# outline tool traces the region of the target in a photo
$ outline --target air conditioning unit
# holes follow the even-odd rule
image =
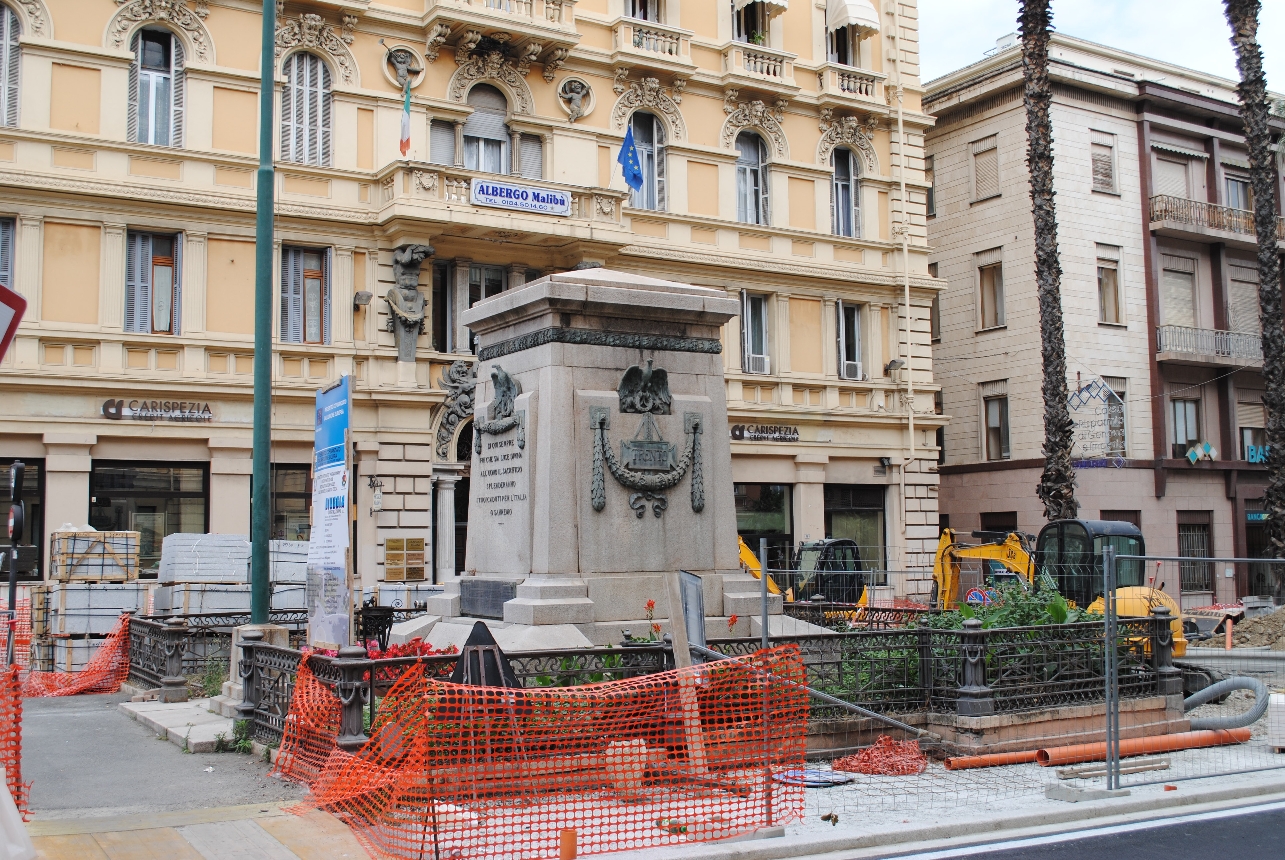
[[[861,362],[843,361],[841,364],[841,378],[849,380],[859,381],[863,379],[863,368]]]
[[[753,374],[763,374],[765,375],[770,373],[770,360],[768,356],[748,355],[746,365],[746,372]]]

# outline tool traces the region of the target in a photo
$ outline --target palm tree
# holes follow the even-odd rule
[[[1265,392],[1268,484],[1264,499],[1269,557],[1285,558],[1285,327],[1282,323],[1281,274],[1277,246],[1275,180],[1269,126],[1269,105],[1261,51],[1256,37],[1260,7],[1260,0],[1224,0],[1225,13],[1232,32],[1231,41],[1236,53],[1240,80],[1238,87],[1240,110],[1250,157],[1250,170],[1259,272],[1259,295]]]
[[[1045,465],[1037,491],[1048,520],[1075,518],[1079,508],[1074,491],[1075,475],[1071,455],[1075,430],[1069,413],[1064,331],[1060,296],[1060,268],[1054,198],[1052,133],[1049,113],[1052,96],[1048,73],[1048,47],[1051,35],[1050,0],[1022,0],[1019,14],[1024,80],[1024,102],[1027,115],[1028,161],[1036,250],[1036,278],[1040,314],[1045,438],[1043,449]]]

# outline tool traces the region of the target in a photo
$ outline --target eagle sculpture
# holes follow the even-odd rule
[[[625,413],[668,415],[671,411],[672,400],[668,385],[667,372],[662,368],[652,368],[653,361],[648,359],[646,369],[636,365],[629,367],[624,374],[618,388],[620,412]]]
[[[488,419],[494,421],[508,418],[513,415],[516,398],[522,393],[520,383],[503,370],[500,365],[496,364],[492,366],[490,375],[494,386],[494,397],[488,409]]]

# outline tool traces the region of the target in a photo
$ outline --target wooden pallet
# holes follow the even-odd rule
[[[104,532],[54,532],[51,537],[52,549],[51,580],[66,582],[124,582],[137,580],[139,571],[139,533],[135,531]]]

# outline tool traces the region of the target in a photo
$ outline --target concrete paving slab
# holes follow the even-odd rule
[[[238,820],[193,825],[177,828],[177,832],[206,860],[297,860],[297,855],[268,833],[254,820]]]
[[[157,828],[149,831],[142,831],[147,837],[141,839],[138,831],[96,833],[94,838],[101,850],[112,860],[201,860],[201,854],[174,828]]]
[[[121,712],[152,729],[158,736],[162,736],[181,748],[194,753],[217,752],[219,734],[230,741],[233,736],[233,720],[211,711],[208,698],[181,703],[143,702],[123,702],[118,706]]]
[[[333,816],[318,810],[313,810],[303,815],[289,814],[257,820],[259,826],[289,849],[301,860],[341,860],[345,858],[365,860],[368,855],[349,828]]]

